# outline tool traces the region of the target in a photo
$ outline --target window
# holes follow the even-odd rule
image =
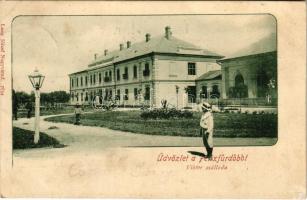
[[[90,85],[92,85],[92,75],[90,75]]]
[[[88,76],[85,76],[85,84],[87,87],[88,81]]]
[[[149,68],[149,64],[147,62],[145,65],[145,70],[143,72],[143,76],[149,76],[150,72]]]
[[[124,100],[128,100],[128,96],[129,92],[128,89],[125,89],[125,95]]]
[[[78,88],[78,76],[76,79],[76,85]]]
[[[74,86],[74,82],[72,78],[71,80],[71,86],[73,89]]]
[[[125,67],[123,77],[123,79],[128,79],[128,67]]]
[[[74,101],[74,93],[72,91],[71,96],[72,101]]]
[[[111,82],[112,80],[112,71],[109,71],[109,78]]]
[[[100,85],[102,81],[102,77],[100,72],[99,74],[99,83]]]
[[[247,85],[244,84],[244,80],[243,76],[239,73],[235,76],[235,83],[234,87],[230,87],[229,90],[229,97],[232,98],[244,98],[248,97],[248,89]]]
[[[235,87],[239,87],[243,85],[244,85],[244,79],[242,75],[241,74],[237,74],[235,78]]]
[[[117,93],[117,99],[120,100],[120,90],[118,88]]]
[[[212,88],[211,96],[209,97],[215,98],[219,98],[220,96],[219,88],[218,85],[213,85]]]
[[[81,103],[83,100],[83,93],[81,93]]]
[[[196,75],[196,64],[194,63],[188,63],[188,75]]]
[[[80,79],[81,83],[81,86],[83,86],[83,76],[80,77],[81,81]]]
[[[146,86],[145,91],[145,95],[144,99],[146,100],[150,100],[150,86]]]
[[[145,71],[149,71],[149,64],[147,62],[145,65]]]
[[[93,77],[93,83],[95,86],[96,82],[96,74],[94,74]]]
[[[207,86],[202,86],[201,93],[201,98],[208,98],[207,90]]]
[[[120,69],[117,69],[117,75],[116,73],[117,77],[117,81],[121,80],[120,79]]]
[[[188,103],[196,103],[196,86],[188,86],[187,89],[188,99]]]
[[[138,89],[136,88],[134,88],[134,99],[137,100],[138,98]]]
[[[136,78],[137,78],[137,67],[138,66],[134,65],[133,70],[133,77]]]
[[[76,98],[78,102],[79,100],[79,93],[76,93]]]

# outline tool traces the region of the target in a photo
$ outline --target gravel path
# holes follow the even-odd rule
[[[87,126],[79,126],[71,124],[48,122],[42,119],[52,116],[43,116],[41,118],[40,127],[41,131],[59,140],[62,144],[67,145],[65,148],[53,149],[50,151],[50,148],[25,150],[15,150],[13,154],[21,156],[25,154],[35,156],[37,153],[37,156],[46,151],[50,152],[50,156],[52,156],[53,151],[56,155],[59,150],[64,154],[69,153],[80,152],[80,151],[88,153],[92,151],[102,151],[107,148],[130,147],[202,147],[203,145],[200,137],[163,136],[148,135],[112,130],[107,128]],[[276,138],[215,138],[214,141],[216,147],[221,146],[247,146],[270,145],[275,143]],[[21,118],[13,123],[14,126],[25,129],[32,130],[34,129],[34,119]],[[50,129],[51,126],[55,129]]]

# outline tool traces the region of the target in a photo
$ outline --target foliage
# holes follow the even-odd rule
[[[70,95],[64,91],[52,91],[54,92],[46,93],[41,93],[41,102],[48,103],[67,103],[69,101],[70,97]]]
[[[68,102],[70,98],[70,94],[64,91],[52,91],[54,92],[46,93],[41,93],[40,96],[41,100],[40,98],[42,104],[47,104],[62,103],[66,103]],[[28,102],[34,102],[35,100],[35,96],[33,92],[30,93],[32,94],[28,94],[22,91],[18,92],[16,92],[15,95],[16,101],[20,104],[25,104]]]
[[[15,93],[16,102],[23,104],[27,103],[28,102],[34,101],[34,93],[32,94],[28,94],[22,91],[18,92]]]
[[[37,148],[48,147],[52,146],[53,147],[63,147],[63,145],[61,145],[57,139],[53,138],[48,135],[44,133],[40,133],[40,139],[38,144],[35,144],[34,141],[34,132],[32,131],[21,129],[22,128],[13,127],[13,149],[20,149]]]
[[[141,118],[146,119],[162,119],[179,118],[189,118],[193,117],[193,113],[191,111],[183,110],[185,111],[178,110],[174,108],[169,109],[159,108],[157,109],[148,110],[144,111],[140,114]]]

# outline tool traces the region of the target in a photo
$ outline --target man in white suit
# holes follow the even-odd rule
[[[206,147],[207,155],[204,157],[211,159],[213,150],[213,137],[214,125],[214,121],[212,111],[212,107],[209,103],[205,102],[204,102],[201,107],[203,112],[203,114],[200,121],[200,133],[202,137],[204,145]]]

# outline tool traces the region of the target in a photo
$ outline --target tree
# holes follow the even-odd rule
[[[20,92],[15,92],[15,97],[18,103],[20,104],[24,104],[31,100],[31,99],[30,95],[22,91]]]
[[[70,98],[70,94],[65,92],[66,91],[53,91],[55,92],[51,92],[50,95],[54,102],[59,103],[66,103],[68,102]]]

